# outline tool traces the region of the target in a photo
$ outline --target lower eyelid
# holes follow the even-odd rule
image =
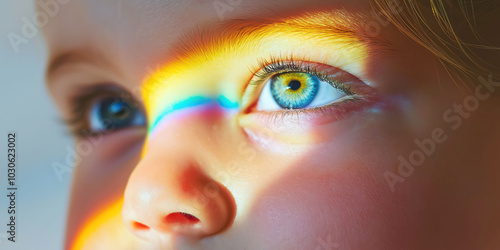
[[[324,106],[306,109],[270,111],[259,111],[249,112],[242,116],[247,116],[243,119],[252,119],[267,127],[283,128],[287,127],[294,126],[299,130],[304,128],[305,125],[314,127],[335,122],[348,117],[354,113],[367,109],[377,104],[379,100],[376,96],[363,97],[359,96],[354,98],[345,99],[341,101]]]
[[[272,145],[277,147],[280,145],[307,145],[330,141],[337,134],[345,132],[347,127],[351,129],[352,125],[346,127],[344,121],[348,124],[353,122],[350,118],[359,119],[363,119],[378,102],[374,99],[368,99],[348,100],[338,104],[328,105],[324,107],[312,108],[308,110],[300,109],[296,110],[274,111],[259,111],[246,114],[239,117],[238,123],[253,142],[257,143],[262,140],[267,142],[273,141],[279,144],[266,145],[272,149]],[[264,136],[269,138],[253,138],[263,134],[265,131]]]

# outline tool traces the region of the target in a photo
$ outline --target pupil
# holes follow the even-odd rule
[[[290,81],[288,85],[289,89],[296,91],[296,90],[300,89],[301,85],[301,82],[297,80],[294,80]]]

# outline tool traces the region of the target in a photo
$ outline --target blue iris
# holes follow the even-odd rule
[[[124,99],[120,98],[107,98],[100,101],[96,103],[92,110],[90,117],[90,121],[91,129],[99,131],[114,130],[124,128],[131,126],[140,126],[145,125],[146,121],[145,117],[141,110],[135,105]]]
[[[299,72],[293,72],[289,73],[285,73],[276,75],[272,77],[270,86],[272,95],[275,101],[281,108],[288,109],[299,109],[304,108],[311,104],[317,95],[320,87],[320,80],[315,76],[310,74]]]

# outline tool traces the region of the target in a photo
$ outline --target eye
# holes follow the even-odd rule
[[[133,126],[144,126],[146,122],[146,118],[140,109],[126,99],[120,98],[113,97],[109,98],[98,99],[93,105],[89,114],[89,129],[94,132],[100,132],[121,129]]]
[[[375,111],[382,105],[383,96],[374,88],[359,78],[340,68],[327,64],[305,60],[299,60],[289,57],[284,60],[275,58],[271,61],[259,60],[256,69],[252,71],[241,97],[240,111],[238,122],[245,132],[250,140],[257,144],[266,144],[272,141],[293,145],[315,143],[326,140],[331,136],[335,136],[343,127],[348,128],[341,123],[355,117],[360,118],[365,117]],[[338,129],[332,129],[327,125],[336,123]]]
[[[147,122],[146,116],[139,102],[135,101],[134,97],[122,89],[115,86],[105,85],[97,85],[82,89],[76,90],[76,94],[71,99],[70,105],[72,106],[72,111],[69,118],[66,122],[71,129],[73,134],[78,137],[86,137],[93,136],[97,133],[109,133],[130,127],[138,127],[145,126]]]
[[[317,62],[274,59],[270,62],[262,59],[258,70],[254,71],[253,75],[242,96],[242,109],[244,114],[258,113],[263,117],[267,115],[274,117],[278,115],[296,115],[329,116],[336,119],[343,117],[348,113],[361,109],[377,102],[379,96],[375,89],[366,84],[358,78],[339,68]]]
[[[319,107],[333,103],[347,95],[344,91],[334,88],[329,82],[321,80],[317,76],[310,73],[300,72],[287,72],[274,75],[266,83],[260,95],[256,108],[257,111],[267,111],[285,109],[299,109]]]

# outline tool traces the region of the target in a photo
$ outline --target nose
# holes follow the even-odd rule
[[[232,224],[235,211],[234,200],[229,190],[214,178],[213,157],[209,160],[204,160],[203,155],[215,150],[213,142],[205,146],[199,144],[201,134],[211,137],[210,131],[203,129],[207,127],[212,127],[216,118],[206,119],[206,115],[199,115],[194,114],[184,118],[184,122],[180,121],[166,125],[154,131],[154,136],[148,138],[147,149],[142,159],[136,167],[130,177],[125,191],[122,216],[126,226],[136,236],[147,241],[154,242],[173,236],[178,237],[201,238],[217,234],[223,231]]]

